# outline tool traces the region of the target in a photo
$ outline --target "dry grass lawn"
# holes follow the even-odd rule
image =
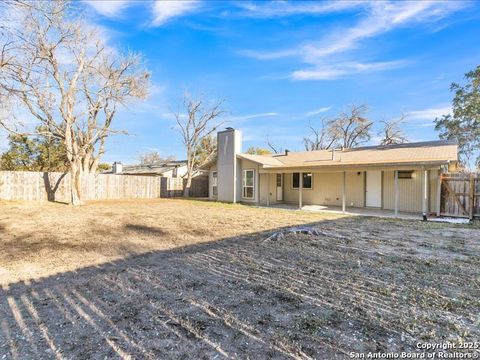
[[[52,203],[0,203],[0,245],[2,249],[0,256],[0,286],[13,282],[35,279],[123,258],[130,255],[146,253],[151,251],[171,249],[206,242],[216,241],[226,238],[267,230],[326,219],[338,218],[338,215],[321,215],[304,212],[300,213],[210,202],[160,199],[156,200],[137,200],[92,202],[88,206],[76,207]]]
[[[53,358],[81,359],[128,358],[347,358],[351,352],[416,350],[416,342],[477,341],[480,337],[480,231],[478,227],[354,217],[258,208],[195,201],[151,200],[96,202],[77,208],[55,204],[0,203],[0,359]],[[268,238],[272,234],[295,225],[315,229],[316,235],[286,233],[284,237]]]

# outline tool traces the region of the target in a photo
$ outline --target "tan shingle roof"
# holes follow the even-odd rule
[[[237,156],[243,159],[249,160],[266,166],[282,166],[285,164],[275,157],[271,155],[255,155],[243,153],[238,155]]]
[[[444,141],[432,141],[430,142],[411,143],[387,146],[367,147],[347,149],[327,150],[296,152],[289,152],[288,155],[281,154],[271,155],[258,155],[240,154],[239,157],[256,162],[262,165],[266,168],[307,167],[335,166],[358,165],[404,164],[427,163],[457,161],[458,157],[458,148],[456,144]]]

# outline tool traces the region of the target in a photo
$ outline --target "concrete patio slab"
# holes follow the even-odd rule
[[[362,208],[348,207],[345,213],[342,212],[342,208],[339,206],[311,205],[305,205],[300,209],[304,211],[319,212],[325,212],[342,214],[350,216],[369,216],[387,218],[393,218],[415,220],[422,220],[422,214],[405,212],[399,212],[396,217],[394,211],[390,210],[379,209],[373,208]],[[270,207],[288,210],[300,210],[296,204],[289,204],[286,203],[282,204],[278,204],[270,205]]]

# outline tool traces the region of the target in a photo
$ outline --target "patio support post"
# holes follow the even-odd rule
[[[303,194],[303,173],[299,173],[299,209],[302,209],[303,205],[303,198],[302,200]]]
[[[436,208],[437,206],[437,217],[440,217],[441,211],[441,203],[442,185],[442,176],[443,174],[441,170],[438,170],[438,174],[437,191]]]
[[[343,172],[342,189],[342,211],[344,215],[346,211],[346,171]]]
[[[428,170],[424,169],[423,170],[423,188],[422,205],[422,209],[423,221],[427,221],[428,193]]]
[[[271,186],[270,181],[270,173],[267,173],[267,198],[266,202],[267,208],[270,204],[270,184]]]
[[[399,199],[398,179],[398,170],[395,170],[394,173],[394,209],[395,217],[398,217]]]

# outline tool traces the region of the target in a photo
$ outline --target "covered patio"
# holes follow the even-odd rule
[[[301,169],[282,169],[282,172],[275,172],[267,168],[261,169],[259,173],[265,177],[264,188],[268,193],[262,205],[291,209],[295,208],[310,211],[323,211],[336,212],[351,215],[408,218],[413,219],[426,218],[429,214],[438,213],[438,191],[437,187],[439,168],[417,164],[416,166],[376,166],[366,167],[338,166],[334,169],[323,170],[321,166]]]
[[[365,216],[370,217],[391,218],[395,218],[409,220],[422,220],[422,214],[409,212],[399,212],[395,213],[395,211],[382,209],[365,208],[347,207],[344,211],[341,206],[309,205],[305,205],[300,208],[297,204],[278,203],[267,206],[272,208],[288,210],[298,210],[316,212],[324,212],[341,214],[349,216]]]

